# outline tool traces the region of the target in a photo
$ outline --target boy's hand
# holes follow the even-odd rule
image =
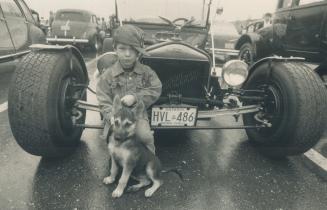
[[[122,98],[121,99],[122,104],[128,107],[132,106],[136,103],[136,99],[135,96],[131,95],[126,95]]]

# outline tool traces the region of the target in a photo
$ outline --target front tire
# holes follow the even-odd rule
[[[242,44],[240,48],[239,55],[239,59],[243,61],[249,65],[252,65],[254,63],[255,59],[255,51],[254,47],[251,43],[245,42],[247,43]]]
[[[57,157],[69,155],[79,144],[83,129],[74,127],[71,119],[74,101],[73,98],[82,100],[86,100],[86,94],[81,90],[77,90],[71,86],[75,83],[82,84],[87,84],[87,79],[83,72],[82,66],[76,57],[72,56],[72,63],[73,69],[70,68],[70,56],[69,52],[47,52],[41,51],[37,52],[32,52],[25,56],[18,65],[9,91],[8,104],[9,120],[13,134],[18,144],[27,152],[34,155],[46,157]],[[77,123],[84,124],[85,120],[85,110],[80,110],[82,116]]]
[[[246,130],[248,136],[251,143],[267,156],[278,158],[294,155],[302,154],[314,146],[319,140],[323,133],[326,121],[326,115],[327,93],[322,81],[316,73],[307,66],[300,62],[277,62],[272,64],[271,74],[269,77],[269,63],[261,64],[250,76],[244,87],[246,89],[265,89],[267,98],[264,103],[263,110],[258,116],[272,123],[272,127],[255,130]],[[255,114],[247,114],[243,116],[245,125],[250,125],[259,124],[255,118]]]

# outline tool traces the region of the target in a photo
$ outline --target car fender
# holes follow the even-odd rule
[[[76,56],[82,67],[85,78],[87,78],[87,83],[89,83],[89,79],[87,70],[85,62],[83,57],[80,51],[75,47],[71,45],[67,45],[63,46],[55,45],[35,44],[33,45],[31,45],[30,48],[33,52],[33,50],[52,51],[57,51],[58,53],[68,51],[74,55]]]
[[[30,33],[31,43],[34,44],[45,44],[46,42],[46,37],[42,30],[39,28],[33,25],[30,28]]]
[[[306,58],[298,57],[287,57],[275,56],[271,56],[259,60],[249,67],[249,75],[251,75],[257,68],[259,66],[265,63],[269,63],[269,65],[273,65],[273,63],[277,62],[281,62],[298,61],[304,61],[305,59]]]
[[[241,46],[245,43],[247,42],[251,44],[252,45],[254,50],[255,56],[258,59],[260,59],[266,56],[270,55],[269,45],[270,47],[269,39],[265,39],[265,37],[258,33],[248,33],[243,35],[242,35],[238,40],[235,45],[235,49],[238,50],[240,50]]]
[[[244,43],[248,42],[254,45],[255,46],[257,42],[259,42],[261,38],[261,35],[260,35],[256,33],[246,33],[248,34],[243,34],[238,40],[235,45],[235,49],[238,50],[239,50]]]
[[[88,39],[91,41],[94,37],[94,36],[98,36],[98,30],[92,25],[90,25],[87,30]]]

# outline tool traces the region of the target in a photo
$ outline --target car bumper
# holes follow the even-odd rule
[[[215,58],[221,62],[226,62],[232,59],[237,59],[239,54],[239,50],[227,49],[221,49],[215,48],[217,49],[214,49]],[[208,54],[212,54],[213,51],[212,48],[206,48],[206,50],[210,53]]]
[[[67,43],[76,44],[78,43],[85,44],[89,43],[89,40],[88,39],[84,39],[70,38],[56,38],[58,37],[50,38],[50,37],[46,39],[48,43]]]

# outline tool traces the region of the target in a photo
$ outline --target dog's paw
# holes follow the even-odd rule
[[[115,189],[112,194],[113,199],[114,198],[118,198],[122,196],[123,192],[123,190],[119,189]]]
[[[154,190],[151,188],[150,188],[146,190],[145,193],[145,197],[151,197],[155,191],[156,190]]]
[[[107,185],[110,184],[111,184],[116,180],[110,176],[107,176],[109,177],[105,177],[103,180],[103,183]]]

